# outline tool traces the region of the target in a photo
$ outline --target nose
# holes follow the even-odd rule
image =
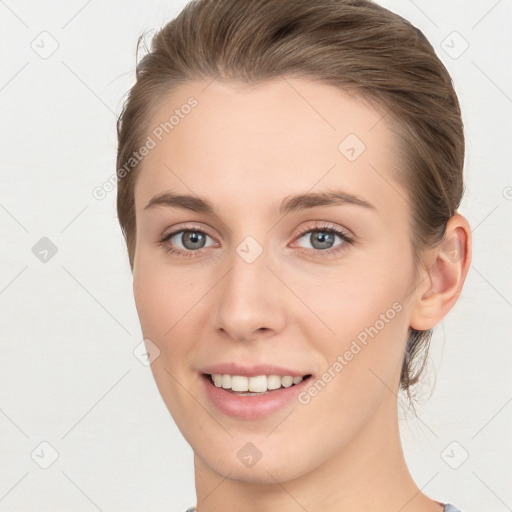
[[[225,337],[237,341],[250,341],[257,338],[270,337],[282,331],[286,322],[285,298],[280,291],[279,281],[267,266],[269,260],[265,251],[255,261],[249,262],[235,252],[230,260],[231,269],[215,289],[214,306],[212,317],[214,329]]]

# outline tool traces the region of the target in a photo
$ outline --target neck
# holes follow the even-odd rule
[[[288,512],[304,510],[311,512],[359,512],[363,509],[367,512],[442,512],[442,505],[426,497],[415,484],[407,468],[400,440],[395,400],[394,407],[387,407],[388,413],[380,411],[351,444],[332,456],[320,466],[294,480],[261,484],[232,480],[215,472],[196,455],[194,461],[198,512],[211,512],[215,511],[232,512],[245,511]]]

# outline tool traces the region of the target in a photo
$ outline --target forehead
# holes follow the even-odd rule
[[[151,118],[148,134],[153,146],[143,161],[135,192],[137,210],[154,195],[167,189],[204,196],[214,192],[222,198],[256,206],[263,200],[277,201],[287,194],[303,192],[312,188],[343,187],[350,193],[373,197],[376,203],[385,202],[386,192],[396,202],[397,192],[387,184],[397,166],[396,152],[398,141],[388,127],[382,114],[358,98],[332,86],[306,79],[281,78],[250,85],[238,82],[190,82],[182,84],[166,97]]]

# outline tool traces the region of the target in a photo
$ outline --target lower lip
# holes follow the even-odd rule
[[[247,420],[255,420],[264,418],[282,409],[294,399],[309,383],[309,379],[304,380],[297,384],[287,388],[283,388],[252,396],[242,396],[228,391],[220,387],[215,386],[211,380],[210,376],[202,375],[202,379],[204,383],[207,397],[221,412],[229,416]]]

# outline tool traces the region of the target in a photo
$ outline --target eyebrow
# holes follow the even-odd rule
[[[304,210],[320,206],[354,205],[370,209],[376,210],[375,206],[363,199],[352,194],[339,190],[327,190],[329,191],[310,193],[312,192],[303,193],[285,197],[279,207],[278,212],[281,216],[291,212]],[[196,196],[177,194],[170,192],[164,192],[153,197],[144,208],[144,210],[158,206],[163,206],[184,209],[200,213],[215,215],[215,210],[211,202]]]

